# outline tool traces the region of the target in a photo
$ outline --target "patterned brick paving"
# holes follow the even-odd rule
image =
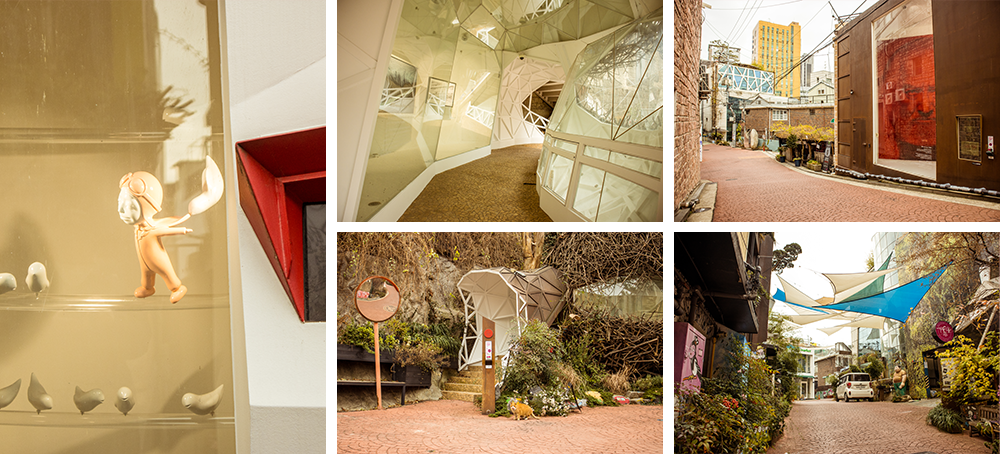
[[[570,454],[589,453],[663,453],[663,432],[664,406],[633,406],[584,408],[582,413],[573,411],[567,417],[542,417],[538,420],[516,421],[510,418],[484,416],[469,402],[442,400],[425,402],[381,411],[343,412],[337,414],[337,452],[365,454],[386,453],[431,453],[454,454],[481,453],[513,454],[562,453]]]
[[[795,402],[786,423],[785,434],[766,454],[908,454],[923,453],[946,454],[968,454],[989,453],[982,438],[968,436],[968,432],[961,434],[947,434],[925,423],[926,414],[936,404],[936,400],[907,403],[875,402],[835,402],[829,399]]]
[[[904,194],[888,191],[869,185],[858,186],[828,179],[809,176],[780,163],[760,152],[706,144],[701,171],[702,178],[718,183],[718,193],[713,222],[815,222],[838,221],[861,222],[963,222],[1000,221],[1000,204],[989,204],[993,209],[924,197],[923,193],[912,191]]]

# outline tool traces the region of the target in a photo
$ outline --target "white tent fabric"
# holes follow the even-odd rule
[[[862,317],[852,322],[827,328],[817,328],[821,331],[829,335],[831,335],[841,329],[849,327],[862,327],[878,329],[882,330],[885,318],[878,316],[868,316],[866,317]]]
[[[864,288],[877,278],[899,270],[899,267],[885,270],[862,273],[843,273],[839,274],[831,273],[821,273],[830,280],[834,288],[835,302],[840,302],[856,293]]]
[[[465,304],[465,333],[459,355],[459,370],[464,370],[467,365],[482,363],[482,318],[487,318],[495,322],[493,351],[496,356],[506,356],[512,340],[519,335],[524,324],[531,319],[539,319],[549,325],[561,309],[560,299],[567,288],[559,277],[559,272],[550,266],[530,272],[517,271],[506,268],[496,268],[473,270],[462,277],[457,286]]]
[[[790,321],[798,325],[805,325],[824,320],[843,321],[850,321],[854,319],[843,315],[839,313],[832,313],[830,314],[818,314],[814,315],[810,314],[804,315],[793,315],[788,317]]]
[[[781,284],[785,294],[785,301],[812,307],[819,305],[816,300],[813,299],[787,282],[780,275],[775,274]]]

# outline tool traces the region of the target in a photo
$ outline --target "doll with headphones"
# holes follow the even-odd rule
[[[142,171],[127,173],[119,183],[118,210],[120,218],[127,224],[135,226],[135,242],[140,268],[140,286],[133,291],[136,298],[144,298],[155,294],[155,276],[159,275],[165,282],[170,290],[170,303],[177,303],[185,296],[187,289],[178,277],[162,244],[162,237],[192,233],[191,229],[176,226],[186,221],[192,215],[201,213],[213,205],[221,198],[223,185],[221,173],[211,157],[206,157],[206,168],[202,176],[203,192],[189,203],[188,214],[182,217],[166,217],[154,220],[153,216],[161,211],[163,192],[161,184],[152,174]]]

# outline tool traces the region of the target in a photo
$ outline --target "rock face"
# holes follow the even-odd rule
[[[461,322],[463,315],[462,303],[457,284],[463,274],[450,260],[440,257],[431,260],[429,268],[423,270],[424,277],[411,286],[403,285],[404,277],[402,272],[394,273],[401,276],[386,275],[400,286],[402,302],[395,318],[414,323],[430,324],[445,321]],[[346,316],[354,318],[356,322],[364,321],[354,306],[353,291],[366,276],[351,277],[338,275],[337,307],[338,317]]]

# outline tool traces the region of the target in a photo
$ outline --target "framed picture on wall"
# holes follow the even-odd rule
[[[959,159],[977,162],[981,162],[982,154],[982,115],[960,115],[956,117]]]
[[[430,77],[428,83],[428,87],[426,105],[427,105],[429,118],[446,120],[450,119],[452,107],[454,103],[456,84],[448,81]]]
[[[392,113],[402,113],[406,114],[413,113],[418,68],[392,55],[389,61],[384,85],[380,103],[380,110]]]

